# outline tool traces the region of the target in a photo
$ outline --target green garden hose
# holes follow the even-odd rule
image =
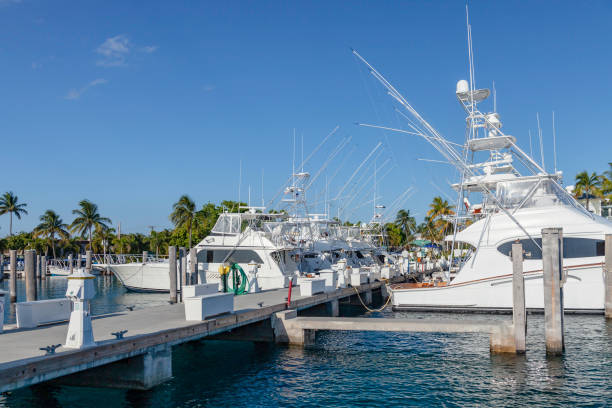
[[[234,295],[240,295],[246,293],[246,289],[248,282],[247,276],[241,267],[237,263],[233,263],[230,268],[231,273],[232,277],[232,288],[227,287],[226,292],[234,292]]]

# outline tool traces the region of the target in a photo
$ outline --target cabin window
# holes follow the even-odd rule
[[[357,258],[362,259],[364,258],[364,256],[360,251],[356,251],[355,253],[357,257]]]
[[[604,255],[604,240],[585,238],[567,237],[563,239],[563,254],[564,258],[584,258],[602,256]],[[524,239],[519,241],[523,246],[525,252],[524,259],[542,259],[542,252],[534,243],[531,239]],[[505,255],[509,256],[512,246],[515,241],[509,241],[497,247],[498,251]],[[541,238],[533,238],[541,248],[542,242]]]
[[[254,261],[257,263],[263,264],[262,260],[256,252],[251,250],[209,250],[205,251],[201,251],[198,255],[198,259],[206,259],[206,263],[221,263],[225,262],[232,263],[247,263]],[[207,252],[204,256],[203,252]]]

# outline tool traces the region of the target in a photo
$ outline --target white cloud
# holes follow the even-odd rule
[[[125,65],[126,56],[130,53],[130,47],[131,45],[128,39],[125,35],[119,35],[106,39],[96,50],[96,52],[103,57],[97,61],[97,65],[110,67],[113,66],[121,66]]]
[[[154,46],[155,45],[151,46],[145,46],[140,49],[140,51],[144,52],[149,54],[155,52],[158,48],[158,46]]]
[[[72,100],[76,100],[80,98],[83,94],[91,88],[95,86],[102,85],[109,82],[105,79],[100,78],[92,81],[83,87],[79,89],[74,89],[69,90],[69,91],[65,97],[65,99]]]

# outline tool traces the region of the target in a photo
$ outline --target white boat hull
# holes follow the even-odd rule
[[[512,294],[512,274],[499,276],[444,286],[416,288],[402,288],[401,284],[391,286],[392,300],[393,307],[397,309],[480,310],[511,310],[513,305]],[[604,282],[601,262],[572,266],[568,267],[568,276],[563,288],[564,308],[569,311],[597,312],[604,310]],[[543,276],[541,270],[525,273],[525,299],[527,309],[544,309],[544,301]]]
[[[169,292],[170,285],[169,264],[160,262],[161,263],[146,263],[112,264],[108,266],[114,274],[128,290],[140,292]]]

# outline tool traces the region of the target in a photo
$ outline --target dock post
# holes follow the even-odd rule
[[[332,317],[338,317],[339,315],[339,300],[337,299],[333,299],[326,303],[326,305],[327,313]]]
[[[605,317],[612,320],[612,234],[605,234],[605,245],[604,249],[605,253],[604,275],[605,279],[604,283],[605,285]]]
[[[10,279],[9,283],[10,301],[15,303],[17,298],[16,281],[17,273],[16,274],[17,256],[17,250],[9,250],[10,258]]]
[[[41,255],[36,255],[36,262],[35,275],[37,280],[41,278]]]
[[[363,299],[365,304],[368,305],[372,304],[372,291],[371,289],[364,292],[364,299]]]
[[[89,273],[91,273],[92,267],[92,250],[87,250],[86,253],[86,271]]]
[[[26,292],[26,301],[36,301],[36,289],[35,266],[35,250],[26,250],[24,256],[24,269]]]
[[[546,343],[546,350],[548,354],[562,354],[564,351],[564,322],[563,291],[562,287],[563,281],[563,245],[562,228],[544,228],[542,231],[542,251],[544,290],[545,331]]]
[[[4,255],[2,254],[0,254],[0,279],[1,281],[4,277]]]
[[[143,264],[147,262],[148,258],[148,251],[143,251],[142,254],[142,262]]]
[[[185,247],[179,247],[179,263],[180,279],[179,286],[181,289],[183,285],[187,285],[187,281],[186,258],[186,251]],[[181,294],[180,299],[182,301],[183,301],[182,296]]]
[[[526,353],[526,326],[527,328],[525,301],[525,288],[523,272],[523,248],[521,243],[513,243],[512,248],[513,276],[513,319],[516,353],[521,354]]]
[[[190,285],[194,285],[198,284],[197,252],[196,248],[195,247],[190,249],[189,253],[190,257],[190,276],[189,283]]]
[[[177,303],[177,273],[176,250],[176,246],[168,246],[169,266],[170,290],[170,303]]]
[[[47,260],[45,255],[42,255],[40,259],[41,280],[45,280],[46,279],[47,269]]]
[[[74,273],[73,272],[73,259],[72,254],[69,254],[68,257],[68,261],[70,274]]]

